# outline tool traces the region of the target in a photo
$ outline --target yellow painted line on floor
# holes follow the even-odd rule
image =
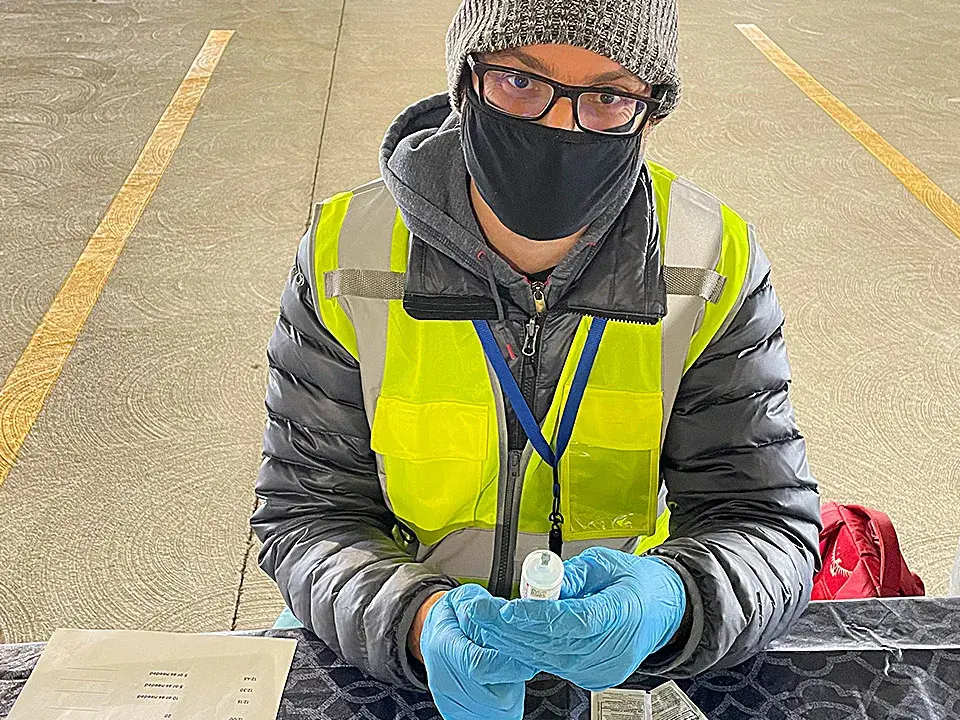
[[[29,432],[40,413],[88,317],[107,281],[130,235],[155,191],[166,168],[175,152],[234,30],[214,30],[209,33],[204,44],[145,145],[136,163],[109,207],[71,272],[66,279],[0,391],[0,486],[6,479]]]
[[[936,185],[930,178],[849,108],[808,73],[767,36],[760,28],[753,24],[736,24],[737,28],[755,45],[760,52],[845,130],[857,140],[873,155],[921,202],[952,232],[960,239],[960,204]]]

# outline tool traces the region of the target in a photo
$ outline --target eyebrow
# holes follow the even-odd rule
[[[625,69],[606,72],[589,79],[588,85],[597,85],[622,80],[628,80],[639,84],[641,91],[649,90],[650,85]],[[500,52],[525,64],[530,68],[546,76],[551,76],[555,70],[535,57],[528,54],[519,48],[510,48]]]

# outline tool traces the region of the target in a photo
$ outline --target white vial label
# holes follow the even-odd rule
[[[559,599],[563,576],[563,564],[561,558],[548,550],[540,550],[530,553],[525,559],[522,566],[520,588],[520,595],[521,599],[555,600]]]

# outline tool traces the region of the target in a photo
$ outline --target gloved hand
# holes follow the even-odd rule
[[[428,682],[435,704],[445,720],[518,720],[522,719],[525,690],[524,683],[536,674],[535,670],[500,652],[479,646],[471,635],[476,631],[468,623],[465,630],[459,617],[476,601],[489,602],[493,612],[500,605],[506,605],[507,601],[494,598],[480,585],[466,584],[445,594],[429,611],[421,635],[420,646],[427,672]]]
[[[501,605],[485,600],[479,600],[464,608],[469,624],[476,627],[479,642],[521,662],[570,681],[587,690],[600,691],[623,683],[649,655],[666,645],[680,626],[686,608],[686,594],[682,578],[666,562],[653,557],[641,557],[596,546],[565,562],[563,583],[559,601],[517,600]]]

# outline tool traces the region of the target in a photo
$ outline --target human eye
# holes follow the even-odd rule
[[[532,117],[542,113],[549,103],[552,95],[552,87],[524,73],[501,70],[494,70],[487,73],[484,89],[484,96],[487,102],[509,114],[525,117]]]
[[[603,91],[592,93],[585,93],[583,97],[583,101],[599,110],[606,112],[635,103],[635,101],[612,92]]]
[[[603,88],[591,94],[594,102],[603,105],[615,105],[619,103],[630,102],[633,100],[624,96],[628,91],[618,88]]]
[[[515,73],[505,73],[503,76],[503,81],[513,89],[522,91],[531,88],[532,83],[532,79],[526,75]]]

